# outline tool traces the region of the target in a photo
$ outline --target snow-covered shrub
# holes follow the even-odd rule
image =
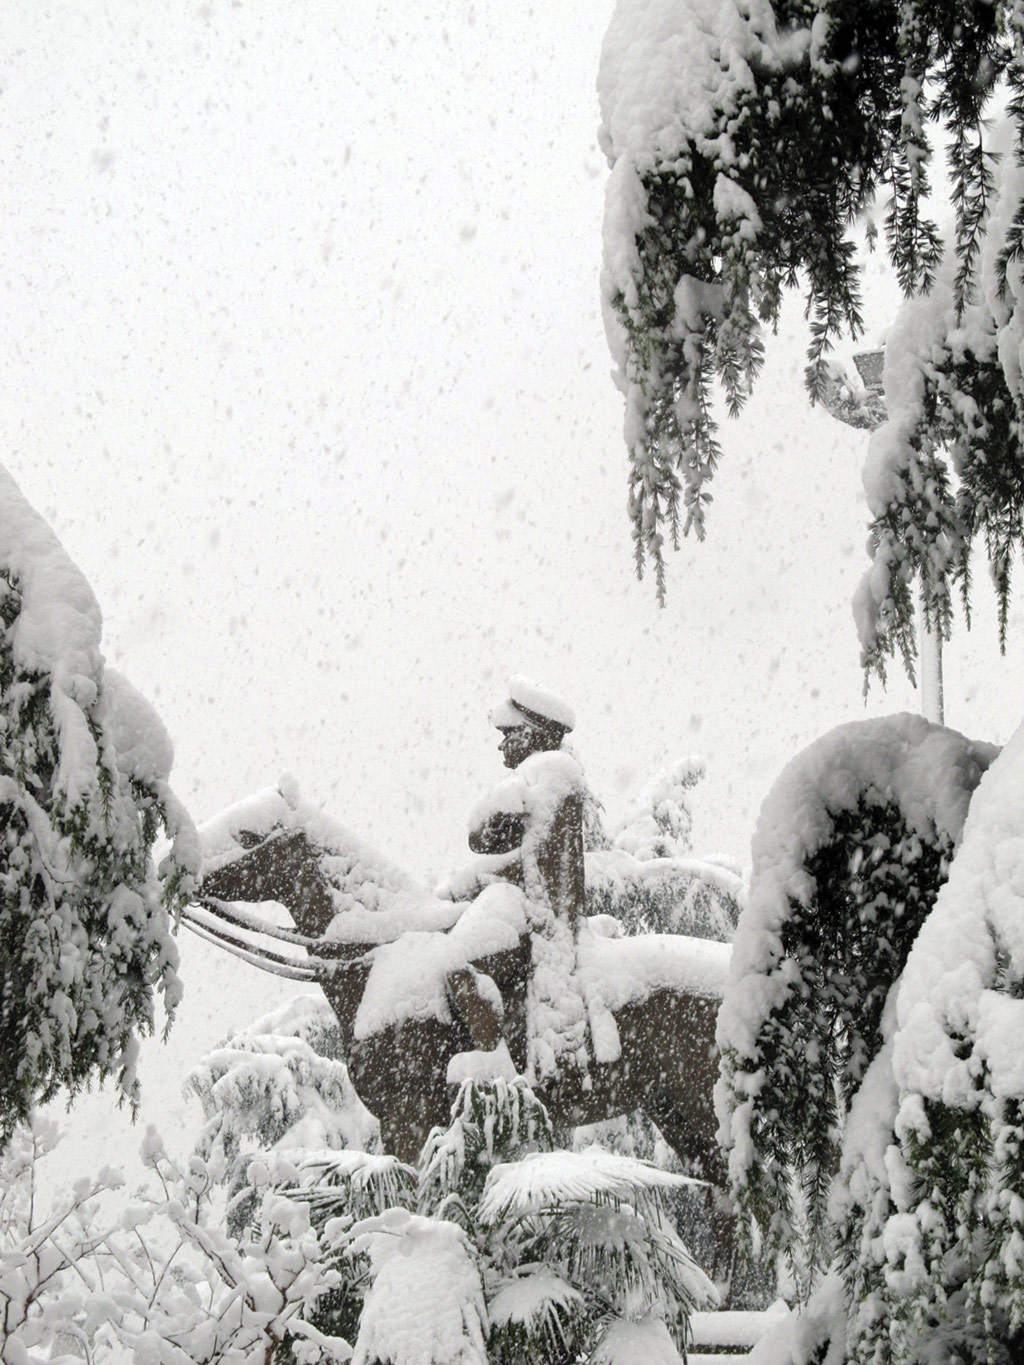
[[[444,1209],[449,1198],[457,1200],[468,1210],[476,1206],[490,1170],[497,1164],[518,1158],[532,1152],[552,1150],[556,1141],[546,1109],[522,1079],[510,1081],[496,1079],[481,1083],[471,1079],[461,1084],[452,1109],[451,1122],[447,1129],[435,1128],[430,1134],[421,1155],[420,1206],[435,1211]]]
[[[656,858],[642,861],[620,848],[590,851],[586,856],[586,906],[588,915],[611,915],[620,922],[627,934],[672,933],[724,942],[731,941],[740,912],[744,891],[742,879],[732,867],[708,859],[686,858]]]
[[[79,1360],[81,1344],[87,1340],[84,1317],[90,1274],[82,1268],[102,1240],[96,1229],[96,1209],[101,1196],[122,1184],[120,1174],[105,1168],[93,1179],[80,1180],[72,1190],[44,1206],[39,1191],[40,1164],[59,1142],[59,1131],[55,1122],[36,1115],[30,1125],[18,1126],[0,1160],[0,1358],[4,1365],[24,1365],[28,1362]],[[70,1345],[71,1355],[61,1352]]]
[[[187,1087],[201,1101],[205,1122],[195,1148],[217,1179],[226,1185],[229,1197],[228,1226],[238,1234],[251,1221],[258,1196],[247,1181],[249,1161],[259,1153],[305,1149],[317,1151],[349,1148],[372,1150],[380,1146],[377,1123],[356,1095],[344,1063],[331,1053],[336,1051],[337,1020],[322,996],[303,995],[253,1023],[205,1056],[188,1076]]]
[[[742,904],[743,883],[735,868],[722,859],[695,858],[692,849],[693,816],[690,794],[706,774],[703,758],[692,756],[677,761],[656,773],[633,798],[627,813],[606,831],[598,810],[592,810],[586,848],[586,907],[588,915],[609,914],[621,921],[627,933],[677,933],[722,941],[731,940]]]
[[[278,1189],[296,1176],[295,1168],[278,1161],[266,1165],[256,1233],[238,1241],[220,1227],[211,1199],[212,1182],[204,1164],[195,1157],[184,1170],[170,1160],[151,1129],[143,1149],[154,1183],[116,1213],[108,1196],[123,1183],[119,1174],[106,1169],[41,1209],[36,1163],[56,1145],[56,1126],[36,1119],[31,1130],[18,1129],[0,1166],[0,1357],[6,1365],[70,1365],[83,1359],[105,1365],[130,1359],[140,1365],[251,1365],[251,1361],[292,1360],[309,1364],[349,1359],[348,1343],[318,1331],[311,1319],[317,1302],[339,1279],[301,1201],[288,1200]]]
[[[655,1324],[679,1362],[690,1311],[715,1300],[715,1291],[676,1235],[669,1204],[686,1181],[653,1165],[593,1147],[578,1153],[555,1149],[548,1115],[522,1078],[511,1082],[466,1080],[457,1095],[449,1128],[434,1130],[420,1157],[418,1176],[391,1157],[350,1152],[296,1155],[297,1181],[284,1193],[307,1204],[322,1241],[335,1247],[331,1264],[341,1281],[308,1318],[324,1333],[354,1335],[354,1361],[409,1365],[490,1362],[494,1365],[556,1365],[594,1349],[616,1323]]]
[[[517,1365],[522,1360],[556,1361],[603,1348],[607,1359],[623,1365],[636,1357],[615,1347],[616,1333],[624,1339],[644,1325],[674,1352],[664,1358],[678,1361],[685,1343],[690,1312],[717,1302],[716,1291],[677,1236],[666,1201],[686,1180],[646,1163],[593,1147],[581,1152],[542,1151],[492,1168],[475,1212],[477,1229],[488,1251],[485,1278],[489,1299],[499,1307],[492,1325],[492,1359],[502,1365]],[[531,1349],[521,1349],[527,1331],[538,1333]]]
[[[693,816],[688,795],[706,775],[705,761],[700,756],[688,756],[662,769],[651,778],[633,800],[631,807],[612,832],[612,843],[639,859],[685,857],[692,852]]]
[[[16,1124],[64,1085],[73,1094],[91,1079],[115,1076],[122,1096],[135,1105],[138,1093],[135,1065],[138,1035],[154,1027],[154,990],[162,991],[169,1018],[182,994],[169,920],[191,891],[199,852],[193,828],[168,787],[172,748],[160,721],[138,692],[103,664],[100,610],[85,580],[40,517],[29,506],[5,472],[0,471],[0,806],[4,836],[0,864],[0,1144],[8,1140]],[[156,870],[150,853],[162,826],[172,838],[171,851]]]
[[[355,1225],[352,1250],[369,1256],[372,1278],[364,1299],[352,1365],[487,1365],[487,1316],[479,1264],[465,1231],[456,1224],[440,1218],[428,1218],[397,1208]]]

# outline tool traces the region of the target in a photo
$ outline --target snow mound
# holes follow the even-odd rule
[[[622,1319],[613,1322],[603,1335],[590,1358],[591,1365],[627,1365],[627,1363],[643,1361],[645,1365],[683,1365],[684,1358],[678,1352],[664,1322],[657,1318],[650,1317],[637,1321]]]
[[[385,1361],[392,1365],[487,1365],[486,1337],[488,1321],[480,1275],[465,1233],[459,1226],[443,1220],[427,1218],[394,1208],[376,1218],[365,1220],[353,1228],[353,1250],[369,1254],[374,1282],[365,1298],[352,1360],[353,1365],[369,1365]]]

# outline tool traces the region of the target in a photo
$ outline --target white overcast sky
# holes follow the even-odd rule
[[[306,794],[419,876],[435,877],[463,858],[466,809],[502,771],[486,715],[510,672],[528,672],[576,706],[578,752],[611,814],[655,767],[692,751],[705,755],[710,775],[698,799],[698,846],[745,860],[758,804],[787,757],[837,722],[916,704],[899,671],[864,704],[849,601],[864,566],[865,512],[859,477],[865,439],[805,403],[799,305],[792,308],[747,413],[723,431],[725,454],[706,541],[671,557],[668,607],[632,575],[620,400],[611,383],[598,297],[604,164],[596,145],[595,71],[611,4],[301,0],[204,4],[7,0],[0,26],[0,277],[0,426],[6,466],[88,576],[105,612],[105,652],[157,705],[176,743],[176,786],[198,820],[290,771]],[[974,736],[1004,741],[1019,721],[1021,654],[999,659],[983,569],[975,633],[947,652],[948,722]],[[244,1023],[279,987],[184,944],[187,996],[171,1051],[146,1063],[167,1077],[232,1023]]]

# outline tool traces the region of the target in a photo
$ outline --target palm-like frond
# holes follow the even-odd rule
[[[298,1165],[299,1177],[296,1187],[288,1191],[290,1196],[308,1203],[314,1220],[321,1224],[334,1217],[344,1217],[348,1222],[382,1215],[388,1208],[410,1207],[414,1202],[417,1179],[415,1170],[391,1155],[365,1153],[354,1149],[305,1154]]]
[[[495,1166],[488,1176],[479,1205],[479,1215],[484,1224],[492,1224],[511,1216],[526,1214],[566,1203],[606,1200],[646,1205],[683,1186],[704,1183],[684,1176],[673,1174],[646,1162],[612,1153],[595,1146],[580,1152],[556,1151],[531,1154],[519,1161]]]
[[[540,1365],[559,1365],[578,1354],[584,1342],[588,1324],[587,1310],[583,1296],[567,1281],[546,1268],[535,1268],[504,1282],[489,1299],[488,1308],[490,1324],[489,1353],[496,1365],[513,1365],[525,1359]]]
[[[565,1205],[524,1219],[512,1234],[526,1256],[560,1266],[571,1282],[584,1286],[593,1310],[632,1316],[654,1312],[667,1317],[680,1332],[690,1311],[717,1303],[717,1294],[713,1285],[666,1222],[649,1212],[643,1214],[625,1203],[585,1202]]]
[[[432,1129],[420,1159],[421,1172],[419,1196],[420,1209],[435,1209],[453,1191],[459,1191],[475,1200],[494,1164],[537,1149],[549,1150],[553,1143],[551,1124],[545,1107],[522,1078],[507,1082],[497,1077],[482,1084],[470,1079],[463,1082],[452,1108],[452,1120],[448,1129]]]

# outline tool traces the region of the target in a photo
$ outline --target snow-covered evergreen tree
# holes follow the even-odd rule
[[[658,771],[636,795],[627,813],[618,823],[612,834],[613,844],[640,859],[690,856],[693,849],[692,833],[694,820],[689,795],[706,776],[706,765],[701,757],[693,755],[679,760]]]
[[[169,920],[189,893],[199,862],[194,829],[167,785],[172,753],[166,732],[146,701],[122,678],[103,665],[100,610],[87,583],[41,518],[32,510],[5,472],[0,471],[0,805],[4,844],[0,860],[0,1146],[35,1105],[65,1087],[73,1094],[91,1079],[115,1076],[122,1096],[135,1105],[138,1092],[135,1065],[138,1034],[154,1027],[154,991],[161,991],[170,1017],[181,995]],[[162,827],[172,838],[172,847],[157,870],[151,850]]]
[[[731,940],[742,902],[743,884],[736,867],[723,858],[700,858],[693,855],[691,794],[707,771],[702,757],[690,756],[661,768],[634,796],[626,813],[606,831],[599,806],[593,799],[585,811],[586,901],[588,915],[607,914],[621,921],[627,933],[676,933],[722,941]]]
[[[806,380],[812,397],[827,397],[835,379],[827,354],[840,332],[861,332],[859,240],[874,244],[876,204],[894,273],[913,306],[887,348],[885,389],[890,421],[874,436],[867,470],[873,563],[860,595],[859,619],[865,662],[880,670],[893,650],[913,661],[914,577],[920,579],[928,622],[947,632],[952,585],[970,592],[969,552],[976,539],[984,542],[1005,621],[1012,553],[1023,539],[1020,416],[1024,408],[1021,355],[1024,109],[1024,18],[1014,0],[964,4],[893,0],[863,5],[846,0],[619,0],[604,45],[600,69],[601,141],[611,167],[605,214],[603,290],[609,336],[625,398],[631,510],[638,571],[650,560],[664,595],[664,541],[692,528],[700,535],[719,452],[712,410],[712,381],[720,378],[731,411],[746,399],[762,362],[761,326],[776,323],[785,290],[804,288],[811,333]],[[939,145],[946,150],[948,225],[929,200]]]
[[[912,716],[841,727],[793,761],[774,788],[759,821],[750,904],[738,928],[733,967],[718,1024],[723,1067],[718,1099],[737,1201],[771,1242],[793,1254],[809,1299],[802,1317],[759,1346],[758,1361],[817,1361],[826,1342],[832,1359],[908,1365],[944,1360],[1010,1365],[1024,1348],[1024,1233],[1020,1157],[1024,1088],[1020,1056],[1022,953],[1021,859],[1024,731],[1000,753]]]

